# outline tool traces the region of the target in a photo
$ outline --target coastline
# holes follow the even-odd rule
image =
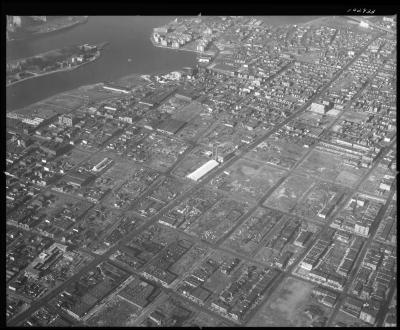
[[[72,89],[64,91],[60,93],[55,94],[22,107],[11,109],[6,108],[6,113],[16,112],[47,101],[64,93],[67,93],[75,90],[89,88],[89,89],[102,84],[106,81],[98,81],[91,84],[84,84]],[[73,71],[79,67],[92,62],[98,59],[102,55],[90,61],[83,63],[76,67],[72,68],[65,68],[61,69],[22,79],[6,85],[6,88],[14,86],[21,82],[36,78],[43,76],[54,74],[60,72]],[[110,82],[114,82],[117,83],[122,80],[127,79],[131,77],[140,77],[143,75],[162,75],[172,71],[168,69],[169,70],[162,70],[152,71],[144,73],[137,72],[128,74],[129,75],[123,75]],[[155,47],[162,48],[179,51],[184,51],[201,55],[211,55],[206,52],[200,52],[196,50],[190,50],[190,49],[166,47],[155,43],[150,35],[150,40],[154,48]],[[104,48],[110,42],[102,42],[100,47]]]
[[[28,77],[9,83],[6,84],[6,88],[10,87],[24,81],[31,79],[37,78],[55,73],[60,72],[72,71],[86,64],[92,63],[101,57],[101,51],[110,43],[107,41],[96,45],[98,48],[98,52],[99,52],[98,56],[83,63],[77,65],[73,67],[68,67],[55,70],[47,72],[36,74],[34,76]],[[52,52],[56,51],[57,50],[52,50],[47,52],[35,55],[33,57],[37,57],[44,56]],[[25,58],[17,59],[10,62],[14,62],[23,61],[32,57],[27,57]]]
[[[43,35],[49,33],[61,31],[64,29],[70,28],[80,24],[83,24],[87,22],[88,20],[88,16],[83,16],[83,19],[81,20],[76,21],[69,24],[64,25],[58,28],[54,28],[50,30],[44,31],[38,31],[31,34],[37,36],[39,35]]]
[[[86,62],[73,67],[69,67],[56,70],[43,73],[39,74],[29,77],[24,78],[11,83],[6,84],[6,88],[10,87],[24,81],[37,78],[44,76],[49,75],[56,73],[61,72],[73,71],[82,66],[93,62],[97,60],[102,55],[100,55],[95,58],[90,60],[89,60]]]
[[[203,52],[195,50],[193,50],[185,48],[176,48],[169,46],[164,46],[159,44],[154,41],[152,37],[150,37],[150,41],[151,41],[154,47],[162,48],[167,49],[179,51],[185,51],[200,54],[198,55],[202,55],[211,56],[211,54],[207,52]]]
[[[86,24],[88,20],[88,16],[84,16],[83,20],[76,21],[66,25],[47,31],[41,31],[29,33],[21,37],[7,39],[6,42],[21,41],[22,41],[30,37],[38,38],[50,34],[58,32],[62,32],[62,31],[67,29],[72,28],[80,24]]]

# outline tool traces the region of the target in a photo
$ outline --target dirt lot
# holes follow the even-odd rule
[[[299,171],[319,177],[323,180],[326,180],[351,187],[353,187],[361,178],[365,171],[364,169],[356,169],[343,163],[342,159],[336,155],[329,153],[314,150],[300,165],[298,169]]]
[[[90,326],[100,326],[104,327],[111,326],[128,326],[131,320],[137,317],[140,312],[139,308],[123,299],[118,297],[115,297],[109,302],[92,317],[88,320],[87,325]]]
[[[286,179],[280,186],[268,199],[263,205],[266,206],[273,207],[285,212],[289,212],[313,184],[314,180],[311,178],[295,175],[293,175]]]
[[[311,295],[314,285],[291,277],[288,277],[281,285],[278,289],[274,291],[272,295],[263,306],[259,309],[257,313],[248,324],[248,326],[277,326],[281,327],[286,326],[290,327],[297,326],[311,326],[311,321],[303,312],[312,301],[313,303]],[[328,311],[326,308],[319,305],[324,312],[326,317]]]
[[[216,317],[211,315],[204,312],[200,312],[196,317],[192,319],[189,326],[198,327],[228,327],[230,326],[226,323],[225,323]]]
[[[243,159],[236,162],[223,173],[215,179],[211,181],[211,184],[219,189],[233,193],[247,199],[250,197],[257,200],[263,196],[267,191],[270,188],[284,175],[285,171],[255,162]]]

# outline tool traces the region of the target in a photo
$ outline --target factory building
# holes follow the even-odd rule
[[[92,171],[95,172],[99,172],[106,168],[108,166],[113,163],[113,159],[107,157],[105,158],[92,168]]]
[[[206,174],[219,165],[219,164],[216,160],[212,159],[193,172],[187,175],[187,178],[197,181],[203,177]]]
[[[104,89],[112,91],[121,93],[128,94],[130,93],[130,90],[126,88],[117,86],[110,85],[108,84],[104,84],[103,87]]]

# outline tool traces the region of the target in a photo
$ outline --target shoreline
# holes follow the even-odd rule
[[[77,87],[73,89],[67,90],[50,96],[46,98],[30,104],[25,106],[13,109],[6,109],[6,113],[16,112],[22,109],[24,109],[39,103],[44,102],[64,93],[66,93],[83,88],[91,88],[97,85],[105,83],[104,81],[99,81],[92,84],[82,85]],[[149,76],[166,74],[171,70],[163,70],[159,71],[147,73],[133,73],[119,77],[112,82],[117,82],[121,80],[128,79],[131,77],[140,77],[143,75],[149,75]],[[153,42],[151,36],[150,39],[154,47],[164,48],[179,51],[184,50],[189,52],[201,54],[206,54],[199,52],[181,48],[179,49],[169,47],[159,46]],[[40,75],[41,76],[49,75],[55,73],[59,72],[72,71],[78,67],[68,68],[50,72]],[[18,81],[12,83],[6,86],[6,88],[16,85],[20,82],[35,78],[39,78],[39,76],[34,76],[32,77],[28,77]],[[89,62],[83,63],[78,66],[82,66],[98,59],[101,55],[99,57]],[[110,42],[105,42],[100,45],[106,46]]]
[[[185,51],[194,53],[205,56],[211,56],[213,55],[207,52],[203,52],[195,50],[193,50],[185,48],[176,48],[169,46],[164,46],[159,44],[154,41],[152,37],[150,37],[150,41],[151,41],[154,47],[162,48],[167,49],[179,51]]]
[[[57,73],[62,72],[74,71],[75,70],[82,66],[93,62],[100,58],[101,55],[99,55],[99,56],[86,62],[70,68],[70,67],[58,69],[56,70],[38,74],[33,76],[24,78],[11,83],[6,84],[6,88],[16,85],[19,83],[32,79],[33,79]]]
[[[36,74],[33,76],[27,77],[10,83],[6,83],[6,88],[10,87],[24,81],[31,79],[37,78],[48,75],[60,72],[72,71],[86,64],[92,63],[98,59],[102,56],[101,51],[110,43],[107,41],[96,45],[98,48],[98,56],[85,62],[72,67],[61,68],[59,69],[47,72]],[[58,50],[60,49],[55,49],[57,50],[51,50],[47,52],[41,53],[31,57],[29,57],[18,59],[12,61],[10,62],[15,62],[24,61],[30,58],[35,57],[41,57]]]
[[[88,20],[88,16],[83,16],[83,19],[81,20],[76,21],[66,25],[64,25],[58,28],[57,27],[50,30],[45,31],[41,31],[33,32],[32,35],[38,36],[43,35],[54,32],[61,31],[64,29],[70,28],[80,24],[83,24],[87,22]]]
[[[21,41],[25,40],[30,37],[38,38],[46,35],[49,34],[64,31],[62,30],[72,28],[80,24],[84,24],[87,23],[88,19],[89,16],[84,16],[83,20],[76,21],[71,23],[72,24],[65,25],[61,27],[53,29],[49,31],[40,31],[28,33],[24,36],[19,38],[11,38],[6,40],[6,42]]]
[[[107,82],[104,81],[101,81],[90,84],[82,85],[75,88],[58,93],[45,98],[31,104],[19,108],[13,109],[9,109],[11,110],[6,109],[6,117],[8,113],[17,112],[39,104],[48,102],[49,101],[54,98],[56,98],[61,95],[82,89],[89,89],[93,88],[97,86],[101,86],[105,83]],[[118,82],[119,80],[132,78],[142,78],[140,77],[147,74],[135,73],[130,74],[119,78],[114,82]],[[153,74],[148,74],[151,75]]]

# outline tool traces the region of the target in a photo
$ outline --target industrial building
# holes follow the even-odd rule
[[[108,166],[112,164],[113,163],[113,159],[107,157],[105,158],[97,164],[98,165],[93,166],[92,171],[95,172],[99,172],[106,168]]]
[[[321,104],[313,102],[310,107],[310,111],[320,114],[324,114],[326,113],[333,108],[334,104],[331,102],[327,102],[325,101]]]
[[[203,177],[206,174],[219,165],[219,164],[216,160],[212,159],[193,172],[187,175],[187,178],[197,181]]]
[[[123,93],[127,94],[130,93],[130,90],[126,88],[120,87],[115,86],[107,84],[104,84],[103,87],[104,89],[116,92]]]

